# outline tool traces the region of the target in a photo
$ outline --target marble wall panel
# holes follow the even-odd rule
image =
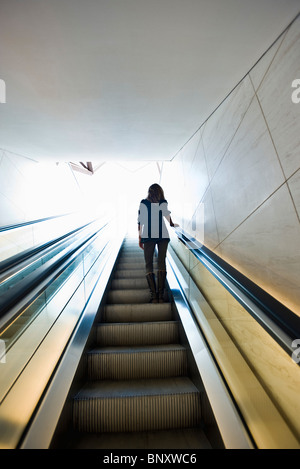
[[[214,205],[211,188],[208,188],[202,200],[204,207],[204,243],[209,249],[213,250],[219,245],[220,241],[216,219]]]
[[[300,219],[300,169],[287,181],[288,185],[291,192],[291,195],[298,215],[299,221]]]
[[[300,158],[299,154],[300,140],[300,103],[296,104],[292,102],[292,83],[296,78],[300,79],[300,16],[292,25],[285,36],[280,48],[273,61],[258,91],[258,96],[269,128],[282,165],[287,179],[300,167]]]
[[[180,152],[180,155],[181,159],[184,163],[182,167],[182,171],[183,171],[182,175],[186,181],[191,168],[191,167],[195,158],[201,137],[201,132],[198,130],[191,138],[187,143],[182,149]]]
[[[219,236],[221,242],[265,200],[284,182],[284,177],[275,151],[257,101],[256,97],[252,102],[211,184],[212,193]]]
[[[300,139],[300,106],[291,102],[291,81],[300,76],[300,17],[291,26],[273,45],[243,80],[224,101],[200,129],[202,140],[190,140],[190,149],[198,148],[194,158],[191,151],[183,149],[170,165],[175,169],[177,186],[176,191],[179,217],[187,231],[192,225],[192,219],[201,203],[204,203],[205,222],[204,237],[205,245],[219,254],[292,309],[299,309],[299,297],[296,292],[299,276],[300,262],[298,258],[299,246],[300,180]]]
[[[283,41],[287,31],[281,35],[270,48],[262,57],[249,73],[252,82],[254,87],[255,91],[257,91],[262,82],[272,63]]]
[[[222,257],[239,270],[296,313],[300,315],[300,293],[299,289],[300,267],[300,225],[286,184],[284,184],[257,210],[243,223],[221,244],[222,250]]]
[[[161,178],[160,183],[164,191],[165,196],[169,204],[169,209],[171,212],[173,221],[181,225],[182,225],[182,219],[184,211],[184,201],[183,197],[184,191],[184,179],[182,176],[182,161],[180,153],[172,162],[164,162],[162,175]]]
[[[203,134],[203,143],[207,162],[208,172],[211,180],[221,161],[224,156],[229,145],[249,106],[254,95],[254,91],[251,83],[249,77],[246,77],[232,92],[206,122]]]
[[[186,189],[185,194],[185,201],[191,205],[192,215],[193,215],[199,203],[202,199],[209,184],[209,180],[205,155],[205,153],[203,148],[202,139],[199,143],[194,159],[186,176],[185,185]]]

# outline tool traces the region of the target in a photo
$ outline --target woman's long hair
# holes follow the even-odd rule
[[[148,190],[148,195],[147,199],[151,202],[155,203],[159,203],[160,201],[165,200],[164,193],[164,192],[160,185],[158,184],[154,184],[150,186]]]

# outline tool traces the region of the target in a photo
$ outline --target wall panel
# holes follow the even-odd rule
[[[292,91],[291,84],[293,79],[300,78],[300,17],[278,39],[249,73],[227,97],[178,154],[169,165],[165,164],[161,180],[175,219],[187,231],[191,230],[193,220],[197,219],[201,204],[204,204],[204,244],[215,251],[291,309],[300,315],[300,293],[296,292],[300,276],[300,241],[299,232],[300,192],[300,104],[293,104],[291,97]],[[202,233],[200,229],[195,232],[196,237]]]

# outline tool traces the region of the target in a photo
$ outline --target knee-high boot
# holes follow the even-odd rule
[[[158,273],[158,297],[159,303],[163,303],[164,301],[164,293],[166,277],[166,271],[159,270]]]
[[[146,276],[150,292],[150,302],[152,303],[156,303],[158,302],[157,298],[156,285],[155,281],[155,277],[154,273],[148,273]]]

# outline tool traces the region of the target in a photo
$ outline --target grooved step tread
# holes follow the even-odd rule
[[[124,254],[120,256],[118,260],[118,264],[124,262],[136,262],[143,263],[145,262],[144,257],[143,255],[131,254]]]
[[[138,269],[133,269],[135,270],[129,269],[119,269],[115,271],[114,276],[115,279],[128,278],[139,278],[145,276],[145,268],[142,269],[140,268]]]
[[[89,383],[78,393],[73,402],[73,420],[74,428],[80,431],[97,432],[116,432],[147,431],[194,427],[201,424],[201,400],[199,391],[189,379],[184,378],[124,380],[114,381],[98,381]]]
[[[116,311],[122,313],[131,311],[129,312],[148,311],[150,314],[154,309],[156,310],[167,311],[171,311],[171,303],[159,303],[155,304],[151,303],[142,303],[138,304],[134,303],[129,303],[125,304],[106,304],[104,307],[104,311],[107,312]]]
[[[178,342],[179,337],[178,326],[178,321],[157,321],[155,322],[145,322],[111,323],[101,323],[97,325],[96,335],[97,339],[97,343],[104,345],[139,345],[160,344],[164,343],[169,344]]]
[[[174,327],[174,325],[178,325],[178,321],[171,321],[168,320],[164,321],[146,321],[136,322],[138,321],[132,322],[128,321],[128,322],[111,322],[98,323],[96,328],[106,330],[113,328],[120,328],[124,329],[125,327],[128,328],[132,329],[137,328],[141,328],[148,329],[153,327],[166,326]]]
[[[136,398],[140,396],[150,396],[173,395],[194,393],[195,394],[200,394],[196,387],[188,377],[175,377],[174,378],[160,379],[128,380],[113,381],[109,380],[103,381],[97,381],[87,382],[74,398],[75,401],[79,400],[94,399],[115,399],[131,397]]]
[[[130,322],[119,322],[121,323],[116,322],[108,323],[109,322],[102,323],[98,323],[97,326],[99,328],[115,327],[128,326],[132,328],[138,326],[149,327],[153,325],[169,325],[178,324],[178,321],[157,321],[139,322],[135,322],[133,323],[129,321]]]
[[[126,261],[127,262],[121,262],[119,263],[117,268],[124,270],[128,269],[133,270],[139,270],[144,269],[145,271],[145,263],[144,261],[140,262]]]
[[[190,449],[213,449],[202,429],[192,428],[191,429],[143,432],[115,433],[89,433],[88,435],[80,432],[74,434],[70,440],[68,448],[85,449],[161,449],[177,449],[181,448]]]
[[[144,352],[151,351],[149,352],[156,351],[181,350],[186,350],[186,348],[179,344],[163,344],[159,345],[152,345],[144,346],[146,345],[133,346],[127,347],[129,346],[119,346],[115,347],[111,346],[105,347],[96,347],[88,352],[88,354],[109,353],[135,353]]]
[[[171,303],[162,303],[154,304],[148,303],[136,304],[130,303],[132,304],[107,304],[104,308],[104,320],[111,323],[116,322],[120,323],[123,322],[127,323],[131,322],[165,321],[172,319],[172,310]]]
[[[108,302],[111,303],[140,303],[149,302],[150,300],[150,296],[149,289],[138,289],[136,290],[132,289],[128,289],[126,290],[110,290],[108,294]]]
[[[145,277],[143,278],[131,278],[115,279],[112,281],[111,288],[114,289],[120,289],[118,290],[127,289],[147,289],[148,287],[147,281]]]
[[[176,344],[174,345],[169,345],[126,347],[111,347],[95,348],[88,353],[87,365],[90,379],[141,379],[162,378],[180,376],[186,376],[187,372],[187,356],[185,347]]]

